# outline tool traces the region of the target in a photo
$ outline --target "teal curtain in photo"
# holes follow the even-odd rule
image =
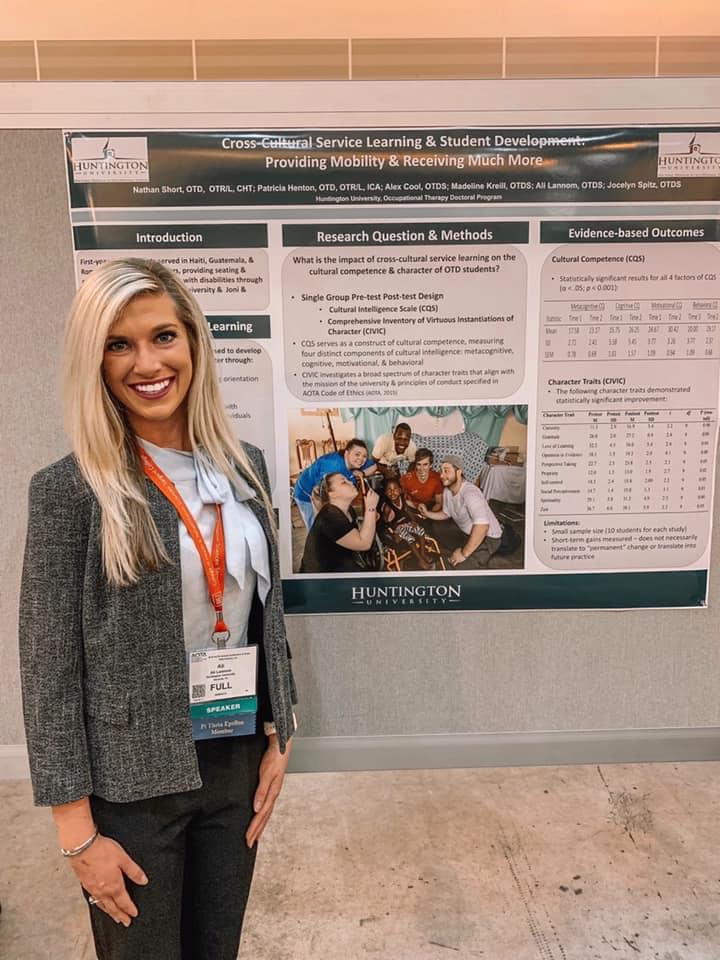
[[[356,434],[371,446],[381,434],[391,432],[396,424],[402,420],[410,418],[424,412],[438,418],[445,417],[458,410],[463,418],[466,432],[477,434],[491,447],[498,444],[506,417],[511,412],[521,424],[528,425],[528,405],[485,405],[486,406],[366,407],[341,409],[341,417],[344,422],[354,419],[356,423]]]

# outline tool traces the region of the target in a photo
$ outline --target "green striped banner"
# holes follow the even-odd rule
[[[257,697],[252,696],[213,701],[191,705],[190,710],[192,719],[205,718],[214,718],[221,719],[225,717],[249,713],[257,713]]]

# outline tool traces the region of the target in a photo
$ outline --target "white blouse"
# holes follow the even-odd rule
[[[224,604],[224,618],[230,632],[228,647],[246,646],[249,615],[255,589],[263,605],[270,588],[270,568],[267,542],[261,525],[246,502],[256,495],[249,485],[239,478],[239,490],[233,488],[226,476],[219,471],[201,454],[160,447],[138,437],[140,443],[174,484],[197,523],[204,540],[210,551],[217,514],[214,504],[221,503],[226,553],[226,570]],[[199,554],[182,520],[178,516],[182,582],[182,600],[185,648],[189,651],[211,647],[216,615],[209,598],[207,581]]]

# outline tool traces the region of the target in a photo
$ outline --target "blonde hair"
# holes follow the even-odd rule
[[[194,373],[187,397],[189,439],[193,450],[202,449],[217,468],[237,486],[239,470],[259,491],[275,533],[274,513],[269,497],[227,420],[216,377],[211,335],[205,318],[193,295],[173,272],[157,261],[129,258],[107,262],[89,274],[74,298],[65,331],[63,377],[66,426],[79,469],[99,502],[101,513],[101,535],[104,570],[109,581],[120,586],[137,582],[142,569],[157,569],[169,559],[149,508],[133,432],[105,383],[102,368],[106,341],[111,328],[131,301],[138,296],[167,294],[173,301],[178,318],[187,329]]]

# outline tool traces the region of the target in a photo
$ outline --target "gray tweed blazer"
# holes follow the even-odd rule
[[[146,481],[149,507],[172,562],[161,570],[143,574],[136,585],[119,588],[108,583],[102,570],[99,505],[80,473],[72,454],[35,474],[30,483],[28,530],[21,588],[19,627],[21,673],[26,734],[35,802],[40,805],[59,805],[93,794],[111,801],[124,802],[193,789],[202,786],[189,716],[187,660],[184,645],[178,517],[173,507],[151,482]],[[292,708],[296,695],[285,631],[277,548],[261,501],[248,501],[264,528],[270,547],[272,586],[264,607],[262,645],[271,711],[282,750],[293,732]],[[243,445],[266,489],[269,485],[264,460],[258,447]]]

